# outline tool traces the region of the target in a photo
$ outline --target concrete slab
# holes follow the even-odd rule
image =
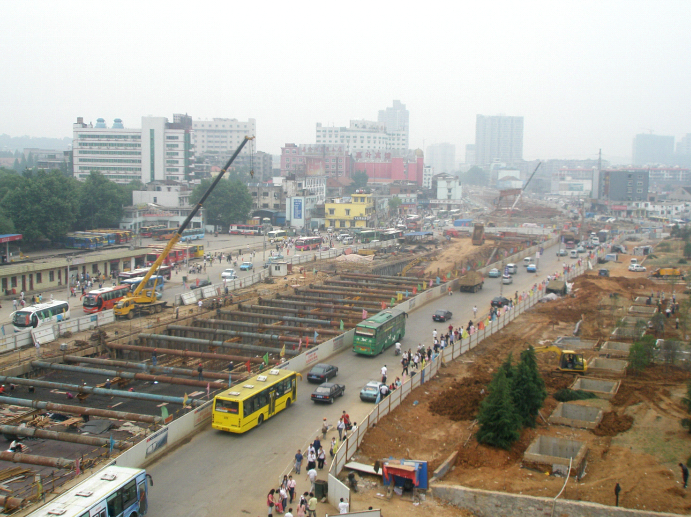
[[[623,327],[639,327],[644,330],[649,324],[649,318],[642,316],[634,315],[632,316],[625,316],[618,322],[618,326]]]
[[[576,350],[585,349],[591,350],[596,347],[599,341],[597,340],[588,340],[582,339],[578,337],[574,337],[560,336],[552,343],[562,349],[572,350]]]
[[[628,313],[632,315],[638,315],[636,314],[651,316],[658,310],[655,306],[645,306],[633,305],[629,307]]]
[[[633,343],[610,341],[606,341],[601,347],[599,352],[600,356],[611,357],[628,357],[630,348]]]
[[[592,358],[588,363],[588,372],[593,373],[604,374],[619,377],[625,376],[628,363],[627,361],[618,359],[612,359],[600,357]]]
[[[634,341],[640,339],[644,334],[646,330],[645,328],[641,329],[636,327],[617,327],[612,331],[611,335],[611,339],[617,341]]]
[[[608,400],[612,399],[616,394],[620,385],[620,381],[616,380],[590,379],[588,378],[579,378],[571,385],[570,389],[575,390],[580,390],[593,393],[599,397]]]
[[[600,408],[571,403],[560,403],[550,416],[548,420],[551,424],[563,425],[580,428],[591,429],[595,428],[601,421],[604,413]]]
[[[535,465],[544,468],[545,465],[550,469],[550,473],[567,473],[570,460],[572,458],[570,475],[577,475],[582,471],[588,448],[585,442],[564,439],[556,437],[542,436],[538,436],[531,444],[526,451],[523,458],[526,463]]]

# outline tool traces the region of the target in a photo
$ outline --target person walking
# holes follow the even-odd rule
[[[320,447],[317,453],[318,466],[319,470],[323,470],[326,456],[323,447]]]
[[[296,482],[293,478],[292,475],[289,475],[288,480],[287,487],[289,495],[289,501],[292,505],[295,495]]]
[[[682,473],[682,478],[684,485],[684,489],[688,488],[687,487],[689,476],[689,471],[686,465],[680,462],[679,465],[681,469]]]
[[[381,369],[382,380],[381,382],[385,384],[386,383],[387,375],[387,367],[385,364]]]
[[[347,514],[349,511],[349,506],[348,502],[345,502],[343,498],[340,498],[340,501],[338,505],[339,510],[339,514]]]
[[[330,444],[330,455],[332,459],[334,458],[337,451],[338,446],[338,442],[337,442],[335,437],[332,437],[332,440]]]
[[[303,456],[300,449],[298,449],[296,454],[295,455],[295,464],[294,468],[297,475],[301,473],[301,468],[304,457]]]
[[[316,465],[316,452],[310,446],[310,448],[307,453],[307,467],[308,471],[314,470]]]
[[[314,467],[308,470],[306,479],[310,481],[311,485],[311,493],[313,494],[315,491],[315,485],[318,475],[318,474],[315,468]]]
[[[309,494],[310,498],[308,502],[308,513],[309,517],[317,517],[317,507],[318,501],[314,494],[314,490]]]
[[[343,433],[345,429],[345,423],[343,419],[343,417],[340,417],[337,426],[337,430],[339,437],[339,441],[342,441],[343,437]]]
[[[478,318],[477,317],[477,310],[478,310],[476,305],[474,305],[473,308],[474,319]]]
[[[203,380],[203,367],[201,362],[200,362],[197,369],[198,373],[198,380],[201,381]]]
[[[272,488],[267,495],[267,497],[268,517],[273,517],[273,513],[275,502],[274,504],[274,499],[275,489]]]

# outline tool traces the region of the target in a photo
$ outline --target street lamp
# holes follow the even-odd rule
[[[70,284],[69,280],[70,270],[71,264],[74,258],[73,256],[67,256],[66,259],[68,266],[66,275],[65,280],[67,287],[68,290],[67,295],[67,299],[69,305],[70,295]]]

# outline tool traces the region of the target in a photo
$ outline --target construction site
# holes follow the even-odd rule
[[[688,357],[685,284],[673,281],[656,281],[627,270],[628,256],[622,255],[617,263],[607,263],[611,276],[603,277],[595,269],[576,279],[570,294],[555,301],[540,304],[460,358],[443,366],[441,372],[368,432],[355,459],[366,465],[388,458],[404,458],[427,461],[430,472],[449,461],[451,468],[436,484],[446,487],[461,486],[471,489],[552,499],[562,491],[560,499],[614,506],[616,483],[620,484],[619,506],[639,510],[687,514],[691,511],[678,464],[688,462],[690,434],[680,423],[689,415],[683,403],[691,373]],[[539,368],[548,393],[534,428],[525,428],[509,451],[480,444],[476,440],[478,410],[494,373],[511,353],[515,360],[529,345],[546,351],[537,355]],[[628,356],[632,343],[648,333],[659,339],[653,365],[637,373],[628,367]],[[582,376],[558,371],[562,355],[570,354],[583,357],[589,366]],[[565,388],[591,394],[595,397],[561,403],[553,397]],[[372,476],[363,475],[365,488],[355,498],[376,498],[377,485]],[[668,255],[657,253],[655,260],[664,264],[680,257],[674,245]],[[683,308],[671,318],[664,315],[674,296]],[[390,508],[405,509],[411,503],[393,499]],[[466,511],[465,515],[492,515],[492,511]],[[463,500],[480,500],[475,492]]]

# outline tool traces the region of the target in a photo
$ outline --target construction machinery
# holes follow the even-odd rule
[[[126,317],[131,320],[136,315],[159,313],[166,307],[167,302],[159,301],[156,296],[155,281],[152,287],[146,287],[150,278],[163,263],[170,252],[180,240],[183,233],[230,166],[246,144],[255,138],[247,135],[223,168],[181,225],[177,228],[165,247],[152,264],[147,273],[134,291],[128,294],[119,301],[114,310],[115,317]]]
[[[684,279],[682,271],[677,268],[667,267],[665,268],[659,268],[654,271],[651,275],[652,278],[671,279]]]
[[[479,246],[484,244],[485,240],[485,234],[484,225],[480,224],[475,224],[473,229],[472,240],[472,244]]]
[[[534,347],[535,353],[541,353],[552,352],[558,354],[558,366],[554,371],[556,372],[583,375],[587,373],[587,361],[583,355],[570,350],[564,350],[555,345],[548,346]]]
[[[459,288],[460,292],[467,292],[474,293],[482,289],[484,281],[482,274],[478,272],[474,271],[470,271],[459,279]]]

